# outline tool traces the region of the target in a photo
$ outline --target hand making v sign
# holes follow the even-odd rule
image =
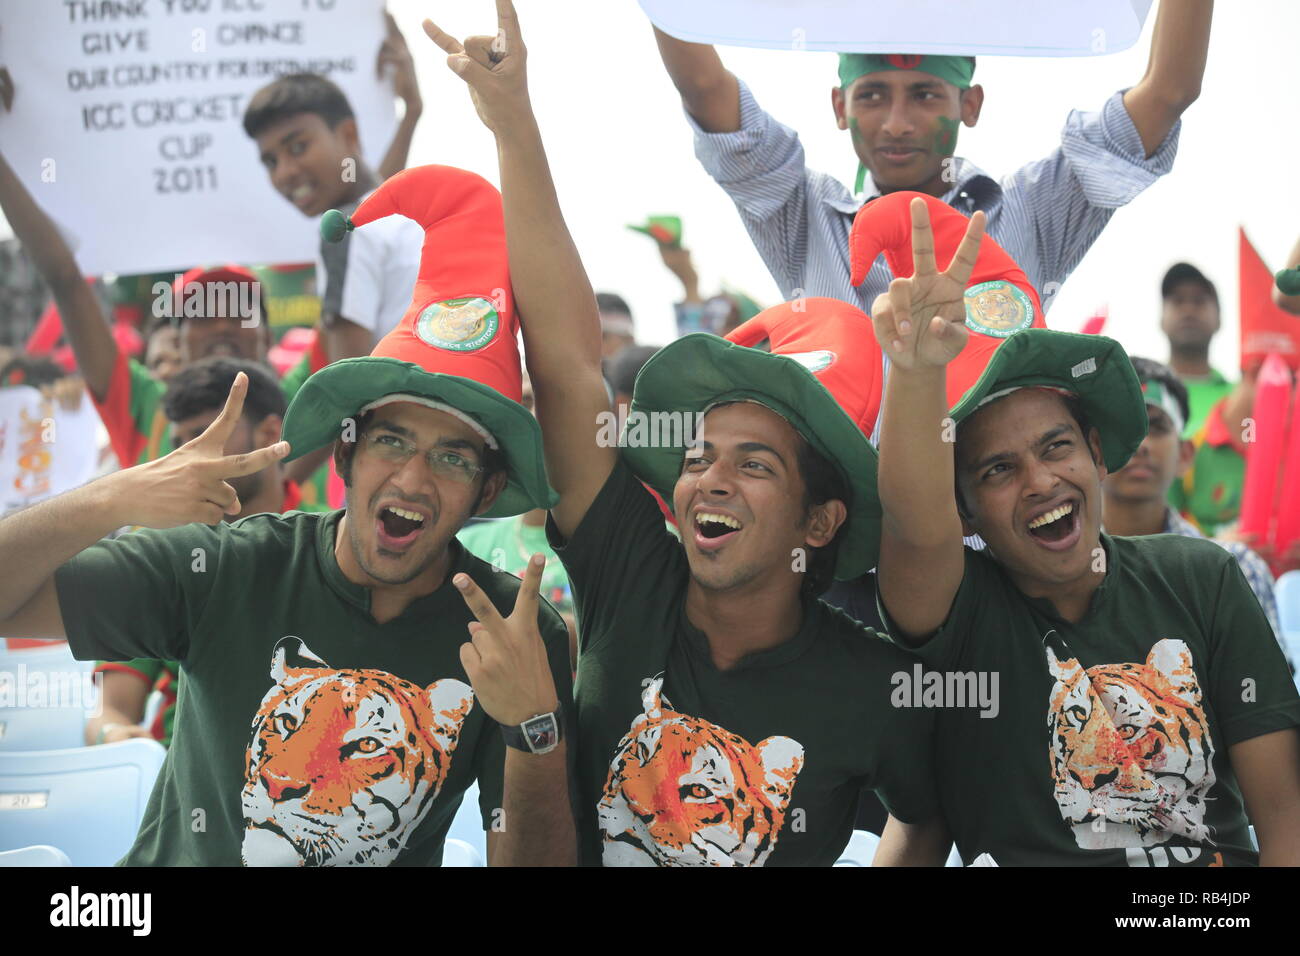
[[[872,307],[872,319],[877,340],[892,364],[903,369],[941,368],[960,355],[968,336],[964,295],[967,283],[974,269],[985,227],[985,214],[978,211],[972,216],[964,237],[946,271],[938,274],[934,254],[934,241],[928,210],[924,200],[917,198],[911,201],[913,277],[893,279],[888,292],[877,297]]]

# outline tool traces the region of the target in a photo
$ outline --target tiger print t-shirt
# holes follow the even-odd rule
[[[484,829],[492,831],[502,804],[505,746],[499,729],[478,704],[458,655],[473,617],[449,579],[460,570],[468,574],[504,614],[510,614],[519,580],[476,559],[453,540],[451,570],[443,587],[412,602],[399,617],[380,625],[370,614],[370,591],[346,579],[333,554],[341,512],[257,515],[215,527],[196,524],[165,531],[140,531],[94,545],[56,571],[56,589],[69,643],[77,659],[125,660],[142,657],[178,660],[182,669],[173,740],[150,798],[137,839],[123,863],[130,865],[433,865],[441,862],[443,841],[466,789],[477,779]],[[553,608],[541,601],[539,624],[561,702],[572,700],[567,629]]]
[[[938,715],[936,767],[944,812],[966,863],[987,852],[998,865],[1214,866],[1258,863],[1228,749],[1246,739],[1300,725],[1300,700],[1269,623],[1232,556],[1210,541],[1179,536],[1112,537],[1102,534],[1107,571],[1085,617],[1075,625],[1061,618],[1048,601],[1026,598],[988,552],[966,551],[965,574],[945,625],[916,651],[923,664],[920,697],[931,694]],[[944,706],[946,689],[959,679],[972,677],[996,687],[996,714]]]
[[[749,656],[727,671],[715,668],[706,635],[691,624],[684,609],[689,567],[680,541],[667,530],[658,504],[621,460],[567,543],[551,521],[547,532],[570,577],[578,617],[579,661],[575,692],[580,726],[578,769],[578,824],[584,864],[689,866],[830,865],[840,856],[851,836],[860,790],[870,785],[901,820],[919,823],[935,813],[937,802],[931,768],[931,713],[891,705],[894,677],[912,666],[912,658],[822,601],[807,602],[798,634],[780,645]]]

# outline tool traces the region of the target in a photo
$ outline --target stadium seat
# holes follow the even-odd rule
[[[125,855],[133,843],[152,788],[165,755],[165,749],[155,741],[138,738],[118,743],[62,750],[0,753],[0,851],[44,843],[61,848],[75,866],[109,866]]]
[[[1283,632],[1281,636],[1292,661],[1298,668],[1297,681],[1300,685],[1300,570],[1287,572],[1278,578],[1275,585],[1275,596],[1278,608],[1279,623]]]
[[[472,846],[462,840],[452,839],[447,839],[444,845],[442,867],[482,867],[486,865],[482,855]]]
[[[87,716],[98,711],[98,686],[86,679],[93,671],[94,661],[75,661],[66,643],[13,650],[0,643],[0,751],[27,751],[60,749],[80,747],[84,744],[83,731]]]
[[[476,852],[481,859],[487,859],[486,837],[479,808],[479,788],[476,781],[465,791],[462,802],[448,831],[447,837],[449,845],[453,840],[463,843]],[[454,864],[444,862],[445,866]]]
[[[36,845],[8,851],[0,852],[0,868],[13,867],[66,867],[71,866],[71,862],[65,853],[54,847],[46,845]]]
[[[880,837],[867,831],[859,830],[854,830],[845,848],[841,853],[839,859],[832,865],[838,867],[870,867],[875,854],[880,843]]]

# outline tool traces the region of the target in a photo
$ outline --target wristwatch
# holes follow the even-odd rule
[[[517,726],[501,726],[504,740],[507,746],[529,753],[540,755],[548,753],[555,749],[562,738],[561,712],[558,708],[555,712],[533,716]]]

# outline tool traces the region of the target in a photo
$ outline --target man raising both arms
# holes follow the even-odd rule
[[[881,611],[891,637],[914,650],[931,672],[999,674],[1000,706],[995,717],[951,706],[937,713],[936,763],[944,814],[966,862],[987,853],[1000,865],[1297,865],[1300,859],[1300,700],[1263,612],[1230,554],[1209,541],[1169,535],[1127,538],[1102,533],[1102,478],[1127,463],[1145,433],[1148,418],[1136,375],[1123,349],[1107,338],[1032,329],[1013,335],[997,349],[981,377],[950,410],[945,394],[945,371],[967,341],[963,295],[978,249],[984,217],[978,212],[946,273],[938,273],[926,203],[911,201],[914,277],[895,280],[872,308],[876,337],[893,364],[883,403],[879,471],[883,524],[878,572]],[[913,842],[934,847],[935,832],[890,820],[880,851],[887,859]],[[983,552],[963,547],[962,534],[979,534],[988,545]],[[1247,812],[1258,834],[1258,855],[1249,840]]]
[[[878,359],[864,314],[844,303],[810,299],[806,314],[785,305],[761,314],[735,333],[737,343],[768,339],[771,353],[701,334],[680,339],[649,362],[639,376],[625,445],[636,445],[636,415],[688,419],[685,432],[623,450],[596,443],[600,421],[612,413],[600,370],[601,331],[594,296],[561,214],[525,83],[525,50],[511,0],[498,0],[499,35],[457,41],[426,21],[425,28],[469,87],[481,119],[496,134],[514,284],[523,316],[526,354],[551,477],[559,493],[547,530],[570,575],[579,620],[579,813],[583,863],[594,865],[830,865],[850,838],[859,789],[871,785],[896,815],[919,825],[934,814],[928,713],[891,707],[891,676],[911,665],[910,658],[816,598],[833,574],[851,576],[872,566],[877,529],[869,474],[875,457],[857,422],[875,414],[863,366]],[[660,510],[638,476],[672,502],[684,541],[666,531]]]
[[[575,856],[564,731],[572,726],[567,631],[554,610],[536,601],[541,569],[535,558],[523,584],[467,554],[454,537],[472,514],[503,516],[551,505],[537,423],[518,401],[521,377],[499,194],[479,176],[446,167],[422,167],[384,185],[356,214],[358,224],[400,209],[428,230],[421,276],[405,318],[368,356],[334,363],[308,379],[285,414],[283,442],[240,455],[221,454],[239,425],[248,379],[238,374],[223,412],[201,435],[164,458],[114,474],[0,521],[0,634],[65,637],[77,658],[178,660],[185,669],[175,735],[127,864],[156,865],[428,865],[440,862],[444,837],[466,789],[477,779],[490,864],[569,864]],[[252,515],[227,526],[219,521],[243,506],[229,481],[330,444],[347,489],[347,509],[326,514]],[[99,538],[124,524],[146,529],[108,542]]]
[[[697,157],[735,202],[750,236],[785,298],[828,296],[867,309],[892,278],[884,263],[877,262],[860,289],[850,282],[848,235],[854,216],[864,201],[896,191],[913,190],[935,196],[968,215],[978,209],[987,213],[989,234],[1022,266],[1034,287],[1048,295],[1068,278],[1114,213],[1172,167],[1181,114],[1199,95],[1210,31],[1212,0],[1162,0],[1156,20],[1147,72],[1134,87],[1114,94],[1099,112],[1069,114],[1059,148],[998,181],[955,153],[959,127],[977,125],[984,100],[984,89],[973,81],[974,59],[959,56],[842,54],[831,103],[838,128],[849,132],[860,170],[855,195],[834,177],[809,170],[797,134],[762,111],[747,86],[726,69],[712,46],[684,42],[655,29],[661,56],[695,131]]]

